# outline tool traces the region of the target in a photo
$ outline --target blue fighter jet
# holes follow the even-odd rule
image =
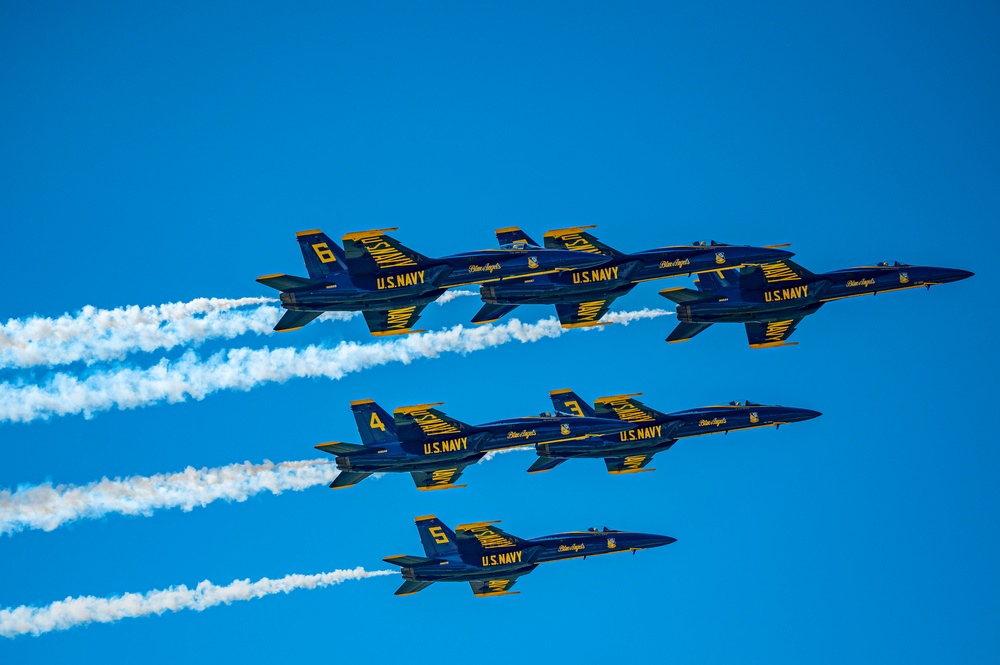
[[[426,257],[404,246],[386,233],[396,228],[345,234],[343,249],[318,229],[296,233],[308,274],[307,278],[283,274],[272,274],[259,277],[255,281],[280,291],[281,305],[286,311],[273,330],[280,332],[297,330],[327,311],[361,311],[372,334],[378,336],[423,332],[413,328],[424,307],[452,287],[528,277],[593,266],[607,261],[609,257],[584,254],[567,250],[547,249],[516,243],[497,249],[487,249],[438,258]]]
[[[476,598],[519,594],[510,590],[518,578],[531,572],[541,563],[613,553],[636,551],[671,544],[677,540],[668,536],[594,528],[527,539],[512,535],[495,526],[499,520],[459,525],[453,531],[433,514],[414,518],[426,556],[397,555],[384,558],[385,562],[401,567],[404,582],[394,595],[401,596],[414,594],[436,582],[469,582]]]
[[[472,321],[479,324],[495,321],[521,305],[534,304],[555,304],[560,323],[565,328],[607,325],[601,321],[615,299],[627,294],[640,282],[773,261],[794,255],[780,245],[759,247],[722,244],[712,241],[660,248],[629,254],[618,251],[601,242],[587,231],[594,225],[547,231],[544,236],[545,247],[554,250],[571,250],[595,256],[605,256],[610,260],[597,266],[482,285],[480,291],[484,305]],[[517,243],[536,244],[517,226],[497,230],[497,238],[503,247]]]
[[[454,484],[468,465],[478,462],[489,452],[532,445],[536,443],[574,440],[613,434],[629,428],[628,423],[601,418],[582,418],[544,413],[537,417],[511,418],[479,425],[469,425],[448,416],[436,408],[440,403],[396,408],[391,416],[371,399],[352,401],[351,405],[363,445],[337,442],[318,444],[315,448],[334,455],[340,473],[329,487],[337,489],[353,486],[374,473],[393,472],[409,472],[419,490],[451,489],[466,486]]]
[[[580,417],[613,419],[628,423],[628,429],[615,434],[578,441],[542,442],[535,446],[538,458],[528,471],[534,473],[549,471],[571,458],[603,458],[610,474],[624,474],[656,470],[646,468],[656,453],[668,450],[681,438],[739,430],[775,426],[807,420],[820,416],[820,412],[806,409],[735,402],[725,406],[709,406],[666,414],[652,409],[635,399],[640,393],[598,398],[592,408],[571,390],[557,390],[550,393],[556,412]]]
[[[680,323],[666,339],[671,343],[687,341],[715,323],[733,322],[745,324],[748,341],[751,348],[764,348],[796,345],[787,341],[803,318],[816,312],[824,303],[847,298],[936,285],[961,280],[973,276],[971,272],[955,269],[915,266],[893,262],[816,274],[787,259],[756,266],[699,275],[696,291],[684,288],[665,289],[659,293],[677,304],[677,317]]]

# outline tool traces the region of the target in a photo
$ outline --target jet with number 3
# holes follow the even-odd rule
[[[576,531],[526,539],[512,535],[495,526],[499,520],[458,525],[452,530],[433,514],[414,518],[426,556],[397,555],[384,558],[386,562],[400,567],[404,582],[394,594],[398,596],[412,595],[436,582],[469,582],[475,597],[490,597],[518,594],[510,591],[519,577],[530,573],[542,563],[614,553],[633,552],[675,543],[675,538],[653,534],[591,528],[585,531]]]
[[[540,304],[555,304],[561,325],[566,328],[608,325],[600,321],[615,299],[627,294],[640,282],[754,264],[793,256],[791,252],[781,249],[784,245],[758,247],[721,244],[714,241],[660,248],[629,254],[618,251],[601,242],[587,231],[595,226],[583,226],[549,231],[544,234],[545,247],[552,250],[570,250],[594,256],[605,256],[608,261],[597,266],[487,284],[480,287],[481,298],[485,304],[471,322],[478,324],[489,323],[497,320],[521,305]],[[497,230],[497,239],[503,245],[519,242],[535,244],[518,226]]]
[[[337,489],[353,486],[375,473],[396,472],[410,473],[419,490],[451,489],[465,486],[454,484],[468,466],[479,461],[489,452],[526,446],[541,442],[569,441],[613,434],[628,428],[629,424],[601,418],[584,418],[544,413],[539,416],[511,418],[479,425],[470,425],[450,417],[436,408],[440,403],[401,407],[394,410],[391,416],[371,399],[350,403],[363,444],[332,442],[316,445],[317,449],[335,455],[339,474],[329,487]]]
[[[628,428],[616,434],[579,441],[543,442],[535,446],[538,458],[528,471],[534,473],[549,471],[569,459],[584,458],[603,458],[610,474],[624,474],[656,470],[646,468],[656,453],[668,450],[681,438],[733,431],[782,425],[817,418],[822,413],[808,409],[735,402],[725,406],[709,406],[666,414],[652,409],[635,399],[640,393],[598,398],[592,407],[570,390],[557,390],[550,393],[556,412],[579,417],[595,417],[612,419],[628,424]]]
[[[688,341],[715,323],[744,323],[750,347],[755,349],[796,345],[787,341],[803,318],[818,311],[824,303],[848,298],[937,285],[969,278],[974,274],[963,270],[883,262],[873,266],[866,266],[816,274],[789,260],[785,259],[737,270],[728,270],[699,275],[695,290],[680,288],[665,289],[659,294],[677,304],[677,317],[680,322],[667,338],[668,343]]]
[[[386,233],[394,228],[345,234],[343,249],[318,229],[296,233],[309,278],[281,274],[272,274],[259,277],[255,281],[280,291],[280,303],[286,311],[273,330],[280,332],[297,330],[327,311],[361,311],[372,334],[378,336],[424,332],[413,328],[424,307],[452,287],[528,277],[593,266],[607,261],[608,257],[583,254],[563,249],[546,249],[513,242],[498,249],[487,249],[438,258],[426,257],[403,245]]]

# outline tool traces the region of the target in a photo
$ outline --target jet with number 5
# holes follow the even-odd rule
[[[808,409],[735,402],[725,406],[709,406],[666,414],[652,409],[635,399],[640,393],[598,398],[592,407],[570,390],[557,390],[550,393],[556,412],[579,417],[596,417],[617,420],[628,424],[628,428],[616,434],[579,441],[545,442],[535,445],[538,458],[528,471],[534,473],[549,471],[569,459],[582,458],[603,458],[610,474],[623,474],[656,470],[646,468],[656,453],[668,450],[681,438],[781,425],[817,418],[822,413]]]
[[[280,303],[286,311],[273,330],[280,332],[297,330],[327,311],[361,311],[372,334],[378,336],[424,332],[413,328],[424,307],[452,287],[540,275],[573,269],[590,267],[607,261],[609,257],[587,255],[567,250],[547,249],[516,243],[497,249],[487,249],[438,258],[429,258],[406,247],[385,233],[396,229],[347,233],[343,237],[344,249],[319,230],[302,231],[296,234],[308,273],[308,278],[282,274],[272,274],[259,277],[255,281],[280,291]]]
[[[318,444],[316,448],[336,456],[336,463],[340,473],[329,487],[337,489],[353,486],[374,473],[397,472],[411,473],[418,490],[450,489],[465,486],[454,484],[468,466],[479,461],[489,452],[532,445],[539,442],[568,441],[613,434],[628,428],[628,424],[601,418],[582,418],[544,413],[537,417],[511,418],[479,425],[470,425],[450,417],[436,408],[440,403],[401,407],[394,410],[391,416],[371,399],[352,402],[351,406],[363,445],[337,442]]]
[[[687,341],[715,323],[744,323],[750,348],[764,348],[796,345],[787,341],[803,318],[818,311],[825,303],[848,298],[937,285],[973,277],[971,272],[955,269],[908,265],[895,262],[815,274],[787,259],[756,266],[699,275],[696,291],[684,288],[665,289],[659,293],[677,304],[676,313],[680,322],[667,338],[670,343]]]
[[[394,595],[402,596],[414,594],[436,582],[469,582],[476,598],[518,594],[510,591],[519,577],[530,573],[542,563],[614,553],[632,552],[671,544],[677,540],[668,536],[594,528],[527,539],[516,537],[495,526],[499,520],[458,525],[453,531],[433,514],[414,518],[426,556],[397,555],[384,558],[386,562],[400,567],[404,582]]]
[[[640,282],[760,263],[793,256],[791,252],[781,249],[784,245],[758,247],[721,244],[714,241],[660,248],[629,254],[618,251],[601,242],[587,231],[594,225],[547,231],[544,236],[545,247],[554,250],[570,250],[594,256],[604,256],[610,260],[597,266],[481,285],[480,294],[485,304],[473,319],[473,323],[480,324],[495,321],[521,305],[536,304],[554,304],[562,327],[567,328],[607,325],[601,321],[615,299],[627,294]],[[520,228],[511,227],[497,230],[497,240],[504,246],[515,242],[535,244]]]

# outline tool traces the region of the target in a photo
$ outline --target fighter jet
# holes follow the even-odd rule
[[[676,312],[680,323],[666,339],[670,343],[687,341],[715,323],[733,322],[745,323],[750,348],[764,348],[794,345],[798,342],[787,342],[802,318],[814,313],[826,302],[859,296],[937,285],[969,278],[974,274],[964,270],[918,266],[888,262],[819,274],[814,274],[786,258],[762,265],[699,275],[697,282],[697,291],[684,288],[665,289],[659,293],[677,304]]]
[[[534,473],[549,471],[571,458],[604,458],[609,474],[623,474],[656,470],[646,468],[656,453],[668,450],[681,438],[739,430],[782,425],[811,419],[820,416],[820,412],[806,409],[735,402],[725,406],[709,406],[666,414],[652,409],[635,399],[640,393],[598,398],[592,408],[571,390],[557,390],[550,393],[556,412],[590,418],[595,417],[613,419],[628,423],[629,428],[616,434],[580,441],[542,442],[535,446],[538,458],[527,471]]]
[[[391,416],[371,399],[352,402],[351,406],[363,445],[337,442],[318,444],[316,448],[336,456],[336,463],[340,473],[329,487],[336,489],[353,486],[374,473],[391,472],[409,472],[419,490],[451,489],[466,486],[454,484],[467,466],[481,460],[488,452],[532,445],[538,442],[568,441],[604,435],[612,435],[629,428],[627,423],[600,418],[582,418],[544,413],[537,417],[512,418],[478,425],[469,425],[448,416],[437,408],[441,403],[396,408]]]
[[[544,236],[545,248],[577,251],[585,254],[608,257],[609,261],[598,266],[482,285],[479,293],[485,304],[473,319],[473,323],[481,324],[496,321],[520,305],[531,304],[554,304],[562,326],[568,328],[607,325],[601,321],[615,299],[628,293],[640,282],[772,261],[792,256],[791,252],[781,249],[784,245],[758,247],[730,245],[709,241],[682,246],[664,247],[631,254],[620,252],[601,242],[587,231],[594,225],[547,231]],[[498,241],[503,245],[520,242],[535,245],[534,241],[516,226],[497,230]]]
[[[453,530],[432,514],[414,518],[427,557],[400,555],[383,558],[385,562],[401,567],[404,582],[394,595],[401,596],[414,594],[436,582],[469,582],[476,598],[519,594],[510,590],[520,576],[530,573],[540,564],[554,561],[645,549],[676,543],[676,538],[660,535],[593,528],[583,531],[568,532],[528,539],[523,539],[505,532],[495,526],[499,520],[459,525]]]
[[[280,291],[281,305],[286,311],[273,330],[280,332],[297,330],[327,311],[361,311],[372,334],[378,336],[424,332],[413,328],[424,307],[452,287],[540,275],[566,270],[591,267],[607,261],[608,257],[563,250],[547,249],[515,243],[500,248],[469,252],[436,259],[426,257],[404,246],[385,232],[397,229],[384,229],[343,235],[345,250],[318,229],[296,233],[309,278],[280,274],[263,275],[255,281]]]

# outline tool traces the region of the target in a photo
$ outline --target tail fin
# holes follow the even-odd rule
[[[387,229],[348,233],[343,236],[346,260],[352,274],[365,275],[373,275],[385,270],[433,263],[429,258],[405,246],[385,233],[389,231],[396,231],[396,227]]]
[[[415,517],[415,523],[418,530],[423,547],[427,557],[440,559],[441,558],[457,557],[459,553],[455,532],[447,526],[434,515]]]
[[[401,596],[411,595],[416,593],[433,584],[433,582],[421,581],[405,581],[397,590],[394,595]]]
[[[363,444],[367,446],[378,446],[398,439],[395,421],[389,414],[371,399],[351,402],[351,406]]]
[[[702,332],[712,325],[711,323],[692,323],[681,322],[677,326],[669,335],[666,339],[667,342],[672,343],[685,342]]]
[[[498,320],[515,309],[519,305],[507,305],[485,304],[473,318],[471,323],[478,324],[484,324],[493,322]]]
[[[743,268],[740,273],[740,288],[742,292],[766,290],[769,285],[780,285],[787,282],[807,281],[816,278],[814,274],[801,266],[788,259],[782,259],[777,261]]]
[[[740,274],[738,270],[732,269],[731,270],[707,272],[699,274],[695,283],[699,292],[706,293],[718,292],[727,288],[740,286]]]
[[[274,328],[274,332],[285,332],[297,330],[301,328],[322,314],[322,312],[314,311],[307,311],[287,310],[281,318]]]
[[[668,299],[677,304],[683,304],[704,299],[707,295],[694,290],[681,287],[672,287],[660,291],[659,295]]]
[[[539,473],[549,471],[559,465],[566,461],[566,458],[555,458],[543,456],[539,456],[536,460],[527,470],[528,473]]]
[[[434,403],[400,407],[392,412],[400,441],[418,441],[466,432],[473,430],[472,426],[453,418],[435,408],[444,403]]]
[[[596,254],[602,254],[617,258],[622,258],[624,254],[599,241],[596,237],[586,232],[586,229],[596,228],[596,226],[584,226],[564,229],[550,230],[544,234],[545,248],[554,249],[563,249],[581,251]]]
[[[574,392],[568,389],[554,390],[550,392],[550,397],[557,413],[586,417],[596,417],[595,412],[587,402],[581,398]]]
[[[309,276],[316,280],[330,278],[336,274],[346,271],[345,255],[339,245],[318,229],[296,232],[297,238]]]
[[[518,244],[538,247],[537,243],[518,227],[514,226],[498,229],[495,231],[498,242],[501,247],[509,245],[515,245],[514,249],[519,249],[522,247],[516,247]]]

